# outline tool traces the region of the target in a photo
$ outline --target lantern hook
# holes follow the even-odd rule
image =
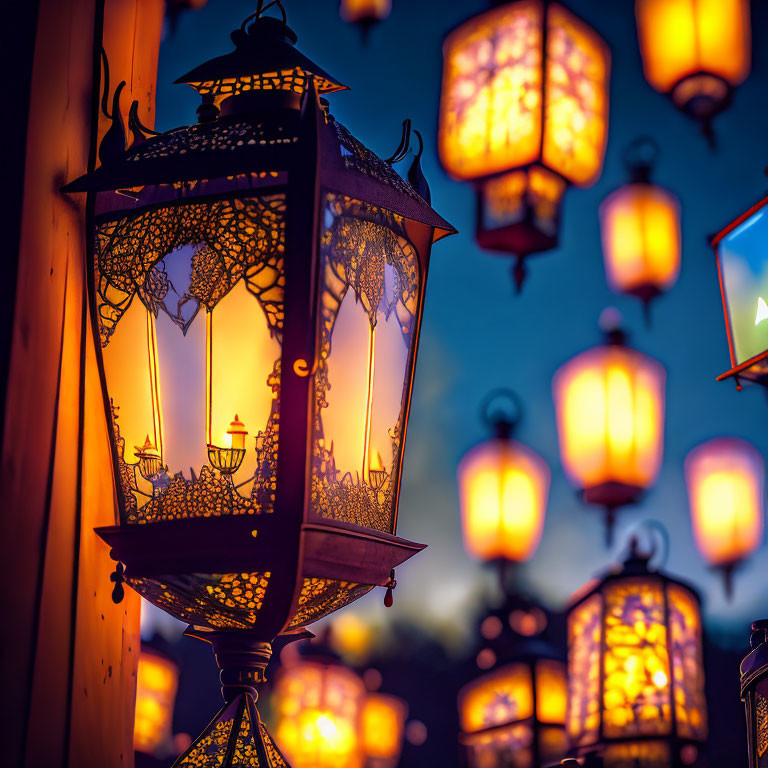
[[[399,144],[392,156],[388,158],[385,162],[390,165],[398,162],[405,158],[409,150],[410,144],[411,129],[412,123],[410,119],[403,120],[401,139]]]
[[[525,265],[525,254],[518,254],[515,262],[512,268],[512,273],[515,289],[515,294],[518,295],[521,293],[524,282],[527,275],[527,269]]]
[[[272,0],[268,2],[265,0],[258,0],[256,11],[245,18],[240,27],[241,32],[245,33],[247,25],[251,21],[262,17],[267,10],[274,6],[280,11],[282,18],[282,23],[287,25],[287,16],[281,0]]]
[[[660,155],[660,149],[656,140],[650,136],[644,135],[632,141],[624,150],[624,161],[632,183],[649,183],[652,170],[656,164]]]
[[[522,403],[519,397],[512,389],[500,387],[489,392],[483,400],[481,406],[481,421],[492,429],[497,437],[503,439],[509,438],[514,430],[521,420],[523,411]]]
[[[384,604],[386,608],[392,607],[393,603],[393,591],[397,586],[397,582],[395,578],[395,569],[393,568],[390,572],[389,580],[386,584],[386,591],[384,599]]]
[[[634,531],[630,533],[629,537],[632,542],[633,551],[637,550],[638,537],[641,532],[647,533],[650,546],[650,550],[648,558],[649,563],[657,554],[659,541],[663,547],[662,557],[658,558],[659,561],[653,569],[655,571],[666,567],[670,551],[670,540],[668,531],[665,525],[661,522],[657,520],[649,518],[642,521],[635,526]]]
[[[138,115],[138,108],[139,104],[138,100],[133,100],[129,110],[129,128],[133,135],[132,147],[138,146],[149,136],[155,136],[160,135],[162,133],[149,128],[142,123]]]

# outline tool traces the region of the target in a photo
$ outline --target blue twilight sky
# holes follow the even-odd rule
[[[432,190],[433,206],[461,231],[438,244],[433,252],[406,453],[398,533],[430,547],[399,570],[394,610],[384,614],[380,589],[353,607],[377,623],[406,616],[433,628],[467,630],[479,589],[490,589],[490,576],[466,557],[461,543],[455,469],[463,453],[486,435],[478,419],[478,405],[489,388],[509,385],[522,396],[527,410],[517,436],[545,457],[552,470],[552,485],[542,545],[523,573],[529,587],[554,608],[560,607],[575,589],[610,562],[612,554],[603,547],[602,514],[579,503],[560,468],[550,382],[556,367],[599,340],[597,317],[608,304],[619,307],[634,346],[660,360],[667,370],[665,460],[658,482],[638,508],[620,513],[616,541],[645,516],[663,521],[672,536],[668,570],[694,582],[704,593],[709,631],[742,646],[750,621],[768,614],[766,579],[768,549],[764,546],[737,575],[735,600],[727,604],[718,577],[709,571],[694,548],[682,469],[687,450],[716,435],[735,435],[751,441],[764,456],[768,447],[768,406],[764,390],[755,386],[738,393],[732,383],[716,383],[715,376],[730,367],[714,259],[705,239],[761,197],[766,187],[768,104],[768,3],[756,2],[753,9],[753,74],[736,91],[732,107],[714,121],[719,148],[712,152],[696,126],[643,80],[631,1],[569,0],[569,6],[595,27],[612,48],[609,138],[603,175],[591,189],[569,189],[564,202],[560,248],[532,259],[523,296],[513,296],[507,260],[482,252],[473,242],[474,202],[470,187],[450,180],[439,166],[435,150],[443,36],[450,28],[489,6],[488,0],[394,0],[392,16],[374,30],[368,48],[361,45],[358,30],[338,19],[338,0],[283,0],[301,49],[352,89],[330,96],[332,113],[374,152],[387,157],[399,143],[401,121],[408,116],[427,140],[423,167]],[[600,247],[597,209],[602,199],[625,180],[622,149],[641,133],[654,136],[662,148],[654,179],[674,191],[682,201],[683,257],[679,283],[653,306],[653,327],[646,330],[638,301],[612,294],[606,285]],[[229,32],[256,7],[253,0],[210,0],[202,10],[183,14],[175,34],[161,46],[156,122],[161,131],[194,121],[198,98],[191,89],[170,83],[197,63],[230,50]]]

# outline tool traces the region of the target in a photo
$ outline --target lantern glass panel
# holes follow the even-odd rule
[[[768,678],[763,678],[756,683],[754,691],[753,717],[754,721],[754,746],[756,762],[756,768],[768,768]]]
[[[765,254],[765,247],[768,240],[768,209],[760,207],[737,226],[721,238],[717,246],[717,250],[726,315],[730,331],[731,349],[734,365],[741,364],[768,349],[768,260]]]
[[[670,648],[674,681],[674,693],[678,734],[682,737],[700,741],[707,737],[707,716],[703,659],[702,654],[702,629],[698,602],[689,591],[675,584],[669,584],[667,588],[667,596],[669,608]]]
[[[369,693],[366,697],[362,715],[362,727],[364,751],[368,760],[381,767],[394,765],[399,757],[401,749],[407,709],[403,701],[396,697],[377,693]]]
[[[749,0],[637,0],[635,8],[639,39],[645,75],[649,83],[659,91],[668,92],[686,77],[703,73],[715,75],[733,85],[741,83],[749,72],[751,55],[750,44]]]
[[[465,23],[448,37],[444,46],[444,63],[439,139],[440,157],[445,168],[455,178],[464,180],[486,176],[533,162],[539,156],[542,128],[542,4],[534,0],[523,0],[490,10]]]
[[[458,471],[461,501],[464,541],[470,553],[476,557],[486,560],[502,557],[514,561],[525,561],[532,555],[539,543],[543,528],[550,477],[549,467],[536,453],[517,441],[493,439],[476,446],[461,461]]]
[[[630,293],[650,287],[660,291],[669,287],[676,281],[680,266],[681,237],[680,232],[680,207],[676,197],[662,187],[645,183],[633,183],[620,188],[611,194],[600,206],[603,251],[608,281],[614,291]]]
[[[566,720],[567,698],[566,669],[562,662],[554,660],[543,659],[536,662],[536,715],[539,722],[544,723],[564,725]]]
[[[579,605],[570,613],[568,621],[568,708],[567,729],[571,741],[577,746],[595,743],[599,736],[601,713],[600,691],[601,685],[601,661],[603,597],[599,594],[594,594]]]
[[[407,234],[403,219],[382,209],[330,194],[324,212],[319,300],[321,326],[315,383],[311,510],[316,514],[392,533],[394,526],[394,508],[404,429],[405,407],[409,386],[421,280],[417,253]]]
[[[547,47],[545,97],[545,128],[542,151],[542,159],[545,165],[573,183],[587,186],[595,181],[601,170],[607,133],[609,57],[606,46],[594,30],[558,4],[552,2],[547,11]]]
[[[279,363],[281,351],[283,285],[283,195],[165,206],[98,223],[95,247],[95,290],[96,312],[108,394],[111,399],[125,520],[130,524],[199,516],[271,512],[274,496],[279,405]],[[237,435],[229,430],[235,416],[245,425]]]
[[[514,663],[488,674],[468,685],[460,695],[459,707],[463,732],[469,733],[491,727],[529,718],[533,716],[533,684],[530,665],[524,663]]]

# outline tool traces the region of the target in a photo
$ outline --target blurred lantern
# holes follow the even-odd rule
[[[694,535],[697,547],[709,564],[723,571],[726,593],[730,598],[732,591],[732,571],[758,547],[762,539],[764,515],[764,464],[762,456],[751,444],[736,438],[716,438],[700,445],[689,453],[685,462],[685,469]]]
[[[168,655],[143,643],[138,661],[134,731],[134,750],[160,758],[165,757],[173,748],[172,726],[175,701],[178,686],[179,668],[175,661]]]
[[[750,643],[752,650],[741,663],[741,696],[746,709],[748,752],[748,768],[765,768],[768,764],[768,620],[753,622]]]
[[[647,310],[650,301],[675,283],[679,274],[681,250],[680,209],[678,200],[672,193],[650,181],[653,164],[658,153],[657,145],[651,139],[641,138],[632,143],[627,149],[626,160],[629,172],[629,183],[612,192],[600,206],[602,244],[607,280],[613,291],[636,296],[642,300]]]
[[[537,548],[542,534],[550,482],[550,470],[542,458],[529,448],[510,437],[521,416],[519,402],[515,394],[508,390],[496,390],[487,396],[483,409],[483,419],[493,432],[494,437],[472,448],[462,459],[458,468],[458,478],[465,549],[471,556],[487,562],[499,562],[503,565],[528,560]]]
[[[699,745],[707,738],[707,726],[699,598],[691,588],[648,566],[650,558],[640,553],[633,538],[629,555],[620,569],[613,570],[596,583],[592,581],[574,596],[568,615],[568,733],[572,747],[580,756],[596,749],[601,752],[606,768],[675,768],[696,763]]]
[[[626,346],[625,335],[619,328],[620,318],[616,310],[606,309],[601,316],[601,324],[606,334],[606,344],[581,353],[559,368],[553,380],[553,392],[557,417],[561,462],[570,480],[582,493],[585,502],[605,507],[607,543],[611,542],[615,510],[624,505],[634,503],[655,480],[661,464],[663,448],[665,371],[658,362]]]
[[[179,762],[192,764],[215,752],[226,767],[247,751],[263,768],[283,764],[254,707],[275,636],[300,634],[304,626],[357,599],[378,584],[392,584],[392,569],[422,547],[394,536],[403,447],[430,247],[434,240],[453,231],[395,171],[357,141],[328,112],[317,96],[344,87],[298,51],[279,2],[258,1],[257,10],[232,36],[237,50],[201,65],[180,79],[202,95],[198,124],[147,138],[131,109],[132,146],[126,151],[117,90],[112,124],[99,149],[101,166],[66,189],[90,192],[92,316],[110,421],[120,525],[98,530],[117,561],[114,598],[121,600],[123,578],[141,595],[176,618],[194,625],[193,635],[214,644],[226,705]],[[151,444],[133,460],[125,446],[146,444]],[[262,15],[267,6],[281,13],[280,19]]]
[[[741,83],[749,74],[751,57],[749,0],[636,0],[635,9],[641,55],[646,79],[657,90],[670,95],[676,107],[700,121],[709,135],[711,118],[729,105],[733,87]]]
[[[407,706],[400,698],[390,695],[375,693],[367,693],[363,707],[362,720],[363,748],[366,759],[366,768],[395,768],[399,760],[402,748],[405,723],[407,715]]]
[[[467,762],[470,768],[535,768],[549,764],[563,757],[567,746],[565,730],[566,708],[566,667],[560,653],[543,638],[548,624],[545,612],[532,601],[510,595],[502,607],[489,613],[481,622],[481,632],[486,647],[482,650],[493,654],[490,666],[496,665],[494,669],[468,684],[460,691],[458,703],[461,728],[460,740],[466,751]]]
[[[446,172],[456,180],[473,182],[477,191],[477,242],[483,248],[513,254],[518,258],[513,273],[519,291],[525,275],[523,260],[527,255],[556,247],[558,240],[560,205],[567,183],[590,186],[600,175],[607,134],[609,59],[608,49],[594,30],[560,4],[541,0],[520,0],[500,5],[469,20],[452,32],[445,41],[439,134],[439,155]]]
[[[716,255],[731,363],[731,369],[720,375],[718,381],[733,377],[739,390],[743,379],[768,385],[768,293],[768,197],[766,197],[714,236],[711,241]]]
[[[392,0],[341,0],[340,7],[340,15],[344,21],[358,25],[361,31],[363,41],[367,42],[368,36],[372,27],[387,18],[391,12]]]
[[[368,656],[375,641],[375,635],[374,628],[355,613],[349,611],[345,611],[334,617],[330,630],[328,641],[331,649],[348,664],[356,665],[364,662]]]

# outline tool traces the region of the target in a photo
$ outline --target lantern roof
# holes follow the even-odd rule
[[[270,76],[277,78],[283,74],[296,72],[313,77],[319,93],[329,93],[347,88],[296,48],[297,35],[286,23],[284,13],[282,20],[260,15],[260,10],[245,20],[239,29],[232,32],[231,38],[236,50],[202,63],[177,79],[175,84],[188,84],[201,93],[211,92],[226,95],[227,91],[225,86],[243,78]]]
[[[752,634],[750,640],[751,651],[742,661],[740,666],[741,684],[741,695],[744,699],[746,688],[758,677],[763,674],[768,666],[768,620],[761,620],[752,623]]]

